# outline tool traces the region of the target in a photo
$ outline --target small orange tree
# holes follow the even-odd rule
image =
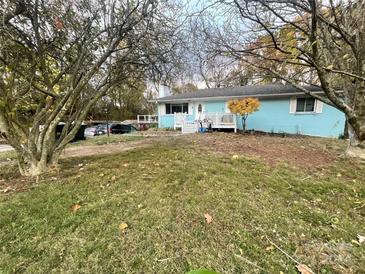
[[[248,115],[258,110],[260,105],[260,103],[258,99],[254,98],[244,98],[246,99],[237,100],[233,100],[228,102],[228,108],[229,108],[231,112],[242,116],[242,124],[243,130],[245,133],[246,127],[246,121],[248,117]]]

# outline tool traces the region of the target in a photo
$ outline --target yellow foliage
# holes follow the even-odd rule
[[[238,114],[242,116],[246,116],[258,110],[260,106],[260,103],[258,99],[248,97],[250,98],[247,98],[239,100],[232,100],[228,102],[228,107],[232,113]]]

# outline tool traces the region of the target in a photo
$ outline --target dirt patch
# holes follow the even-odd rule
[[[270,165],[276,165],[281,162],[286,162],[295,167],[308,169],[327,166],[334,162],[344,152],[346,145],[345,141],[333,139],[299,136],[284,137],[249,134],[217,133],[209,134],[195,134],[189,138],[204,151],[226,155],[233,155],[235,154],[256,157],[260,158]]]
[[[28,190],[31,188],[36,187],[36,178],[33,178],[23,177],[19,175],[16,177],[14,177],[7,180],[3,179],[0,179],[0,194],[6,194],[14,192],[20,192]]]
[[[182,135],[181,130],[167,130],[149,129],[151,130],[141,131],[140,131],[135,134],[130,134],[131,136],[134,135],[140,136],[157,137],[171,137],[178,136]]]
[[[66,148],[61,157],[62,158],[78,157],[95,155],[110,154],[131,150],[137,148],[145,147],[152,144],[154,141],[154,139],[143,139],[145,140],[126,142],[98,145],[78,146]]]
[[[177,139],[185,139],[185,135],[180,134],[182,133],[169,134],[163,133],[158,132],[157,134],[149,135],[140,135],[142,134],[134,135],[129,136],[144,136],[143,140],[123,142],[113,143],[98,145],[83,145],[67,147],[61,156],[61,158],[79,157],[97,155],[108,154],[112,154],[132,150],[137,148],[141,148],[149,146],[153,144],[159,143],[163,142],[163,143],[167,142],[169,143],[173,142]]]

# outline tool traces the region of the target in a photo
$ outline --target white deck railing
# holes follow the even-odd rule
[[[187,122],[187,114],[185,113],[175,113],[174,116],[174,129],[178,128],[182,128],[183,124]]]
[[[230,128],[234,129],[235,133],[237,130],[236,119],[236,115],[231,113],[202,113],[199,118],[199,120],[203,122],[203,126],[207,128],[210,123],[212,127],[213,128]],[[187,118],[187,114],[185,113],[175,113],[174,116],[174,128],[183,128],[184,125],[186,125],[186,128],[192,128],[191,124],[195,124],[199,121],[188,121]]]
[[[229,113],[204,113],[203,115],[203,119],[208,121],[212,123],[212,127],[215,128],[236,128],[236,118],[235,114]]]
[[[145,124],[158,123],[158,115],[137,115],[137,120],[139,124]]]

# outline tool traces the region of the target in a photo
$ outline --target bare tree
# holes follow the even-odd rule
[[[291,84],[300,90],[344,112],[347,118],[350,137],[349,155],[364,156],[365,140],[365,20],[364,12],[365,8],[365,0],[331,0],[327,1],[309,0],[302,1],[292,0],[222,0],[217,2],[221,11],[237,20],[227,19],[229,23],[217,30],[212,40],[216,46],[216,51],[225,56],[229,56],[247,63],[256,68],[264,71]],[[308,83],[321,86],[326,96],[320,96],[311,92],[303,87],[302,83]]]
[[[203,10],[203,11],[196,14],[189,19],[187,26],[187,30],[189,34],[187,46],[187,55],[190,56],[191,68],[194,72],[205,84],[209,88],[216,88],[230,86],[240,84],[240,77],[244,73],[239,61],[217,54],[215,50],[215,45],[211,43],[211,39],[214,35],[214,29],[216,29],[216,23],[217,19],[215,15],[210,13],[208,8]]]
[[[171,28],[171,22],[164,11],[166,7],[153,0],[141,0],[137,1],[111,0],[74,1],[56,0],[49,1],[37,0],[26,1],[22,0],[2,0],[0,11],[1,26],[0,31],[0,75],[0,130],[18,154],[20,171],[25,175],[37,175],[47,170],[51,165],[56,164],[63,149],[73,139],[89,110],[100,98],[126,79],[137,74],[143,75],[152,68],[157,67],[160,60],[166,63],[166,54],[173,46],[167,38],[175,32]],[[65,125],[59,138],[55,139],[55,129],[62,120]]]

